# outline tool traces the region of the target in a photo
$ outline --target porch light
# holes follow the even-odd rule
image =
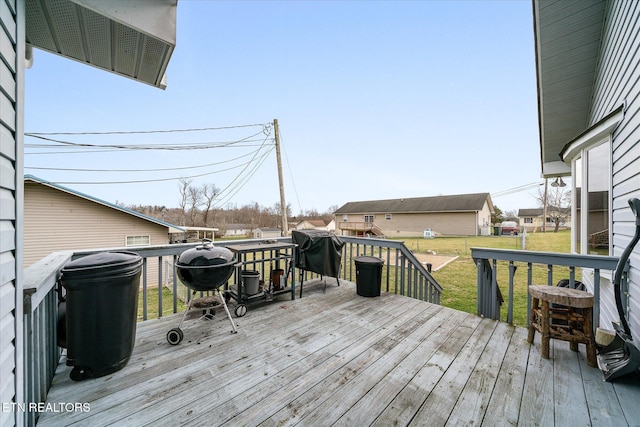
[[[566,185],[566,184],[562,179],[561,177],[557,177],[554,182],[553,181],[550,185],[553,187],[565,187]]]

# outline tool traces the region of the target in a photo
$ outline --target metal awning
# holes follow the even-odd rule
[[[116,1],[92,0],[26,0],[26,38],[28,43],[35,47],[57,54],[164,89],[165,87],[165,72],[176,43],[176,20],[177,0],[138,0]]]
[[[554,2],[538,0],[534,0],[533,5],[538,95],[538,102],[542,172],[544,177],[549,177],[570,174],[570,168],[561,159],[559,154],[565,145],[591,126],[591,103],[595,85],[595,78],[602,33],[605,20],[606,4],[605,0],[558,1]]]

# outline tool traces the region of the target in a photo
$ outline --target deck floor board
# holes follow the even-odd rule
[[[198,319],[199,313],[193,309],[184,324],[184,341],[175,347],[167,344],[166,333],[179,324],[181,314],[138,323],[134,352],[125,368],[104,377],[77,382],[69,380],[70,367],[59,365],[47,403],[77,402],[90,404],[89,412],[42,412],[38,426],[106,425],[274,426],[439,425],[638,425],[640,418],[640,379],[633,375],[615,383],[605,383],[599,370],[587,366],[583,345],[578,353],[571,352],[567,342],[552,342],[552,359],[541,359],[539,337],[533,345],[526,343],[527,330],[417,300],[389,294],[373,298],[357,297],[354,283],[341,281],[339,287],[330,279],[325,293],[321,284],[305,283],[303,298],[293,300],[282,294],[270,303],[251,304],[246,316],[234,319],[239,333],[231,334],[231,325],[222,309],[218,309],[213,321]]]

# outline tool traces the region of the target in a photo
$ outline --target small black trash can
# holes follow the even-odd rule
[[[380,296],[381,290],[382,268],[384,260],[380,258],[372,256],[361,256],[354,259],[356,270],[356,280],[357,294],[361,296],[370,297]]]
[[[135,341],[138,299],[138,291],[142,266],[142,258],[137,254],[130,252],[102,252],[77,259],[66,264],[62,270],[60,280],[66,291],[66,330],[67,366],[74,366],[70,374],[71,379],[75,381],[103,376],[119,370],[126,365],[131,355]]]

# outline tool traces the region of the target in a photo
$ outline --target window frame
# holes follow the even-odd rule
[[[609,246],[608,251],[611,255],[613,246],[612,232],[613,218],[612,212],[613,200],[613,181],[612,176],[613,154],[613,139],[612,134],[623,119],[626,107],[625,102],[577,137],[565,145],[560,154],[561,159],[566,163],[571,165],[572,185],[572,216],[571,220],[572,228],[571,252],[584,254],[588,253],[588,199],[589,195],[588,176],[589,165],[588,152],[604,144],[608,144],[608,163],[609,169],[608,178],[608,214]],[[579,171],[582,190],[580,196],[580,218],[577,214],[576,185]],[[580,248],[576,248],[576,229],[580,234]],[[577,166],[578,160],[580,164],[580,172]]]
[[[136,247],[147,246],[151,246],[151,236],[149,235],[129,235],[125,236],[125,247]],[[135,243],[131,244],[129,243],[129,239],[144,239],[145,237],[148,243]]]
[[[572,229],[580,233],[579,237],[580,247],[577,247],[576,236],[573,236],[571,240],[571,252],[581,254],[589,254],[589,162],[589,158],[595,148],[599,148],[606,144],[606,153],[608,160],[609,169],[607,178],[608,182],[607,190],[607,208],[608,212],[607,225],[609,237],[608,240],[608,255],[612,254],[613,243],[612,240],[612,181],[611,176],[612,154],[612,139],[610,133],[602,137],[585,141],[575,153],[575,156],[571,159],[572,181]],[[578,215],[577,190],[577,183],[580,182],[580,215]],[[579,220],[579,226],[575,223]],[[577,179],[580,173],[579,180]]]

